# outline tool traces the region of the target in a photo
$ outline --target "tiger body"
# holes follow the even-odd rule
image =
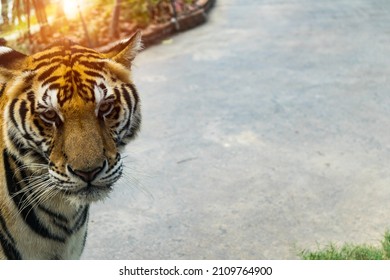
[[[105,198],[121,175],[123,167],[120,151],[138,132],[141,119],[139,98],[131,77],[131,63],[141,46],[140,39],[141,35],[137,33],[131,38],[118,44],[105,54],[65,41],[48,49],[30,56],[26,56],[7,47],[0,47],[0,259],[79,259],[86,242],[89,208],[91,203]]]

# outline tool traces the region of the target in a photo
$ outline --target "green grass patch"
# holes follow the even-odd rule
[[[316,251],[303,250],[299,255],[302,259],[307,260],[390,260],[390,231],[387,231],[384,236],[384,238],[381,242],[381,246],[376,247],[369,245],[362,245],[346,244],[340,247],[333,244],[329,244],[323,248],[320,248]]]

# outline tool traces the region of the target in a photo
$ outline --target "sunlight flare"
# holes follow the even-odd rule
[[[78,15],[79,8],[77,7],[79,6],[81,1],[73,0],[64,0],[63,3],[63,8],[65,15],[67,19],[75,19]]]

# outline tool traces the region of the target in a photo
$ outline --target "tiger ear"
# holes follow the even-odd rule
[[[27,56],[8,47],[0,46],[0,83],[5,83],[14,77],[18,69],[20,69],[20,65],[24,60]]]
[[[140,31],[138,31],[130,38],[122,41],[109,50],[106,54],[108,57],[117,62],[121,64],[127,68],[131,68],[131,63],[134,59],[137,54],[142,50],[142,44],[141,39],[142,35]]]

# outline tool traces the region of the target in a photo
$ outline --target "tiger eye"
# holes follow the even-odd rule
[[[43,111],[42,115],[44,118],[50,121],[56,120],[55,119],[57,116],[57,112],[56,114],[55,110],[48,110],[44,112]]]
[[[48,109],[40,114],[40,118],[46,123],[51,125],[54,124],[57,126],[59,126],[61,122],[61,120],[56,111],[52,109]]]
[[[109,115],[112,111],[114,107],[114,103],[111,101],[107,101],[100,104],[99,109],[98,117],[103,118],[110,116]]]
[[[99,108],[99,111],[103,114],[104,114],[110,111],[113,105],[112,103],[108,102],[101,104]]]

